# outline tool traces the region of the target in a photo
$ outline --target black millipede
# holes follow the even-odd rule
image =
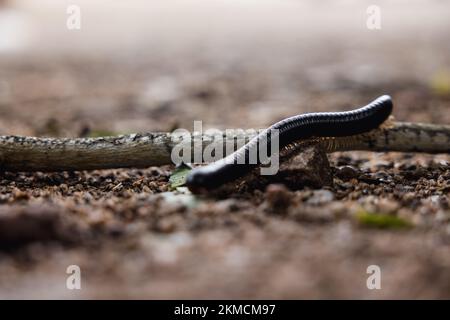
[[[257,161],[252,163],[248,161],[251,154],[259,154],[254,150],[263,145],[270,151],[271,134],[276,131],[278,135],[278,146],[280,150],[295,141],[315,137],[339,137],[356,135],[370,131],[380,126],[391,114],[393,106],[391,96],[383,95],[367,105],[354,110],[341,112],[325,112],[301,114],[284,119],[264,130],[246,144],[226,157],[205,166],[194,169],[189,173],[186,179],[186,184],[191,191],[195,193],[202,191],[214,189],[224,184],[235,180],[247,174],[254,168],[261,164]]]

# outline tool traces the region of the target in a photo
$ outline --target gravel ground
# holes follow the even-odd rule
[[[194,196],[183,190],[170,191],[169,180],[174,166],[61,173],[20,173],[2,172],[0,176],[0,298],[404,298],[450,298],[450,155],[349,152],[329,155],[331,184],[324,187],[287,187],[280,183],[257,188],[251,184],[241,192],[219,197]],[[50,41],[47,49],[34,45],[35,53],[0,53],[0,134],[51,136],[94,136],[153,130],[192,129],[192,121],[202,119],[205,127],[234,128],[264,127],[286,116],[308,111],[340,110],[363,104],[384,93],[392,95],[395,105],[394,115],[399,120],[450,124],[449,44],[441,39],[448,38],[448,20],[442,18],[442,2],[436,1],[429,11],[421,9],[420,1],[410,8],[415,14],[436,17],[435,22],[424,26],[416,42],[412,45],[416,27],[409,16],[404,16],[394,34],[388,30],[367,41],[367,30],[356,32],[354,43],[338,43],[354,31],[345,27],[340,31],[315,31],[317,37],[306,36],[287,22],[264,36],[250,28],[228,42],[213,41],[221,30],[216,24],[208,41],[202,42],[205,35],[183,38],[186,43],[174,48],[158,38],[139,46],[119,33],[115,42],[89,47],[96,38],[86,40],[91,53],[84,47],[73,53],[64,31],[49,32],[53,19],[39,25]],[[82,273],[82,290],[66,289],[66,268],[70,265],[79,265]],[[370,264],[381,267],[381,290],[369,290],[366,284]],[[276,36],[290,28],[297,30],[299,41]],[[124,52],[107,51],[124,44],[132,46]],[[60,39],[62,48],[55,55],[54,39]],[[372,56],[374,49],[381,44],[384,50]],[[154,51],[148,57],[140,51],[144,48]]]

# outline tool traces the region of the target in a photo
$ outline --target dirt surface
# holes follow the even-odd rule
[[[192,195],[184,190],[170,191],[168,179],[175,168],[171,165],[144,169],[124,169],[84,172],[42,173],[0,173],[0,298],[408,298],[450,298],[450,155],[350,152],[329,155],[332,184],[321,188],[302,187],[290,189],[280,184],[248,189],[219,198]],[[281,2],[271,12],[269,4],[259,8],[219,5],[218,21],[208,15],[217,12],[208,6],[200,12],[182,7],[184,28],[173,23],[177,13],[157,6],[147,13],[152,17],[164,12],[166,21],[148,19],[127,7],[118,9],[132,24],[117,19],[117,25],[104,30],[101,23],[113,18],[114,7],[88,9],[82,31],[71,38],[53,4],[42,10],[14,0],[1,11],[22,26],[28,15],[34,18],[36,36],[46,45],[31,42],[27,47],[0,41],[0,134],[51,136],[92,136],[183,128],[192,130],[193,120],[204,120],[204,128],[261,128],[290,115],[311,111],[342,110],[362,105],[387,92],[394,98],[394,116],[400,120],[450,124],[450,61],[448,5],[436,1],[425,10],[421,1],[414,2],[407,11],[381,3],[386,19],[381,31],[367,31],[364,22],[366,5],[327,7]],[[82,275],[82,290],[66,289],[66,268],[78,264]],[[381,290],[369,290],[366,284],[370,264],[381,267]],[[205,31],[194,17],[208,18],[213,27]],[[230,22],[235,17],[242,30]],[[277,16],[264,21],[264,14]],[[294,18],[293,9],[304,19]],[[420,27],[416,21],[430,21]],[[98,17],[96,29],[91,18]],[[167,37],[156,37],[165,30]]]

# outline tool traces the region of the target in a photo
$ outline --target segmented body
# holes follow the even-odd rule
[[[315,137],[339,137],[356,135],[373,130],[382,124],[391,114],[393,106],[390,96],[383,95],[365,106],[354,110],[342,112],[332,112],[310,113],[298,115],[281,120],[263,131],[242,147],[226,157],[206,166],[194,169],[187,177],[186,183],[191,191],[196,192],[202,189],[213,189],[232,181],[246,174],[261,163],[258,150],[262,145],[267,150],[271,150],[271,143],[275,133],[278,139],[278,146],[280,150],[295,141]],[[257,161],[250,161],[250,155],[258,155]]]

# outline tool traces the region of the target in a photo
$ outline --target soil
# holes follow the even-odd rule
[[[142,169],[125,169],[53,173],[22,173],[2,172],[0,176],[0,298],[164,298],[169,299],[270,298],[450,298],[450,155],[355,152],[329,154],[332,181],[323,187],[302,187],[279,183],[260,188],[250,187],[223,197],[195,196],[183,190],[170,191],[169,178],[174,169],[172,165]],[[246,36],[254,35],[254,29],[235,39],[236,46],[211,40],[203,42],[194,37],[175,48],[155,38],[145,45],[130,44],[130,50],[102,52],[120,47],[108,44],[72,52],[63,48],[74,46],[61,30],[59,35],[50,33],[47,39],[61,39],[62,49],[34,47],[35,52],[0,53],[0,134],[48,136],[92,136],[184,128],[192,130],[193,120],[203,120],[204,128],[261,128],[287,116],[309,111],[343,110],[365,104],[377,96],[387,93],[394,98],[394,114],[397,120],[450,124],[450,91],[446,84],[450,62],[448,54],[448,23],[437,19],[424,28],[428,37],[413,42],[415,26],[405,23],[396,34],[382,33],[369,43],[358,33],[360,52],[348,43],[339,46],[339,38],[351,31],[336,31],[332,41],[324,34],[288,45],[275,35],[286,31],[277,29],[266,38],[258,33],[248,45]],[[66,289],[67,269],[69,265],[79,265],[82,276],[82,290]],[[381,271],[381,290],[369,290],[367,267],[378,265]],[[379,44],[390,44],[374,59],[370,55]],[[370,223],[364,217],[377,214],[386,221]],[[418,43],[428,47],[419,54],[411,50]],[[434,14],[445,12],[436,1]],[[155,49],[147,56],[142,48]],[[194,51],[204,43],[203,52]],[[325,48],[325,43],[337,50]]]

